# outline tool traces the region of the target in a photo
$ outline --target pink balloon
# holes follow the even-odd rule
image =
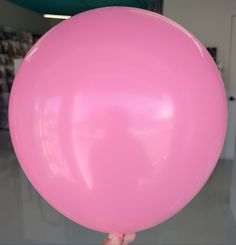
[[[221,152],[226,131],[227,117],[226,99],[223,82],[215,64],[203,45],[191,34],[173,21],[154,13],[134,8],[118,7],[109,7],[89,11],[75,16],[58,25],[41,38],[27,55],[15,79],[10,100],[10,128],[13,145],[20,163],[28,178],[40,194],[55,208],[69,218],[82,225],[103,232],[128,233],[143,230],[163,222],[178,212],[199,192],[214,168]]]

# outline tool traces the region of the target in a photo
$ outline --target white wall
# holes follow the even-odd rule
[[[191,32],[206,46],[216,46],[218,49],[218,60],[223,63],[224,73],[223,75],[228,93],[231,94],[232,92],[228,83],[229,55],[230,27],[231,26],[230,17],[232,14],[236,14],[236,0],[164,0],[164,15],[174,20]],[[232,143],[235,139],[234,131],[235,123],[235,102],[231,102],[229,109],[229,128],[224,151],[223,152],[223,157],[227,158],[227,151],[233,153],[236,151],[234,148]],[[236,155],[234,162],[231,190],[231,199],[230,203],[232,211],[236,220]],[[227,142],[231,142],[228,145]],[[228,157],[232,159],[232,156]]]
[[[230,26],[229,19],[230,13],[234,10],[236,11],[236,0],[164,0],[164,15],[174,20],[183,26],[188,30],[194,34],[205,46],[216,46],[218,49],[218,60],[223,62],[225,83],[228,85],[227,82],[226,75],[228,71],[228,54],[229,44]]]
[[[236,160],[235,160],[232,173],[232,180],[231,189],[230,204],[233,215],[236,221]]]
[[[43,16],[35,12],[21,7],[12,3],[8,2],[5,0],[0,0],[0,26],[10,26],[16,29],[17,30],[29,31],[35,34],[42,34],[46,32],[49,28],[50,27],[48,19],[43,18]]]
[[[222,62],[223,68],[223,76],[228,95],[233,95],[228,81],[229,63],[229,54],[230,32],[231,25],[230,22],[230,16],[234,13],[236,14],[236,0],[164,0],[164,15],[174,20],[183,26],[192,33],[206,46],[214,46],[218,48],[218,62]],[[235,113],[230,113],[233,112],[232,106],[230,103],[229,120],[229,132],[226,139],[224,149],[222,153],[222,158],[232,159],[234,154],[234,146],[230,143],[234,141],[234,127],[236,126],[231,124],[236,122],[234,120]]]

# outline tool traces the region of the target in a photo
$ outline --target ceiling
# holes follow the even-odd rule
[[[21,6],[25,8],[30,9],[36,12],[43,14],[47,13],[50,14],[75,15],[74,14],[98,7],[111,6],[126,6],[135,7],[152,10],[152,8],[161,12],[163,0],[95,0],[40,0],[8,0],[11,2]]]

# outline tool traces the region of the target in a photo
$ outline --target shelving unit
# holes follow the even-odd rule
[[[8,107],[9,95],[14,78],[14,59],[21,58],[25,56],[27,52],[32,46],[35,41],[39,37],[27,32],[18,32],[11,28],[7,27],[1,27],[0,30],[0,129],[8,130]]]

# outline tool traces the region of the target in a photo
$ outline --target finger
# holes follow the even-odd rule
[[[125,234],[123,240],[123,244],[121,245],[127,245],[133,241],[134,241],[136,236],[135,233],[130,233],[132,234]]]
[[[121,245],[121,241],[118,236],[117,236],[114,234],[109,234],[107,238],[103,243],[103,245]]]

